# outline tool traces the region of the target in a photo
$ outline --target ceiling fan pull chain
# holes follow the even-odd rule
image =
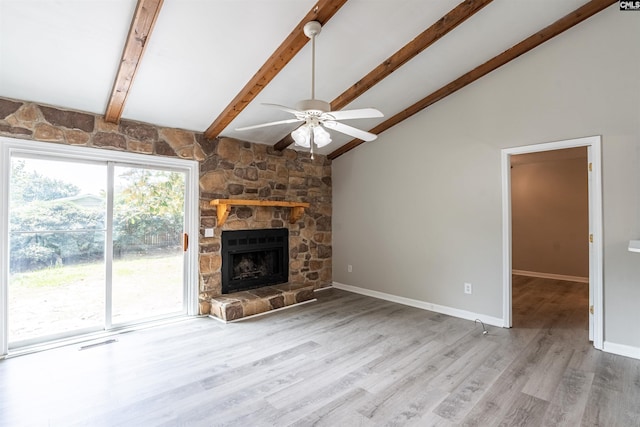
[[[310,128],[310,156],[311,160],[314,160],[314,147],[315,143],[314,138],[314,129],[312,128]]]

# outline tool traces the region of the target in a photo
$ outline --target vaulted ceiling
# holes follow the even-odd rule
[[[311,95],[311,45],[301,29],[307,21],[316,20],[324,25],[316,40],[316,98],[330,102],[333,110],[375,107],[384,114],[384,118],[351,120],[348,124],[378,134],[617,2],[613,0],[365,0],[29,0],[0,0],[0,96],[35,102],[104,115],[109,122],[126,119],[201,132],[211,138],[226,136],[286,148],[292,141],[288,135],[298,125],[287,124],[237,132],[238,127],[291,118],[290,114],[260,104],[273,103],[291,107]],[[319,151],[334,159],[363,142],[330,130],[333,142]]]

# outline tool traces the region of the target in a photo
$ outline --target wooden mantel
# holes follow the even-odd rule
[[[309,207],[309,203],[301,202],[279,201],[262,200],[240,199],[214,199],[209,204],[213,206],[217,206],[217,225],[222,226],[225,222],[230,212],[232,206],[236,205],[249,206],[285,207],[291,208],[290,219],[290,223],[294,223],[298,221],[304,213],[304,208]]]

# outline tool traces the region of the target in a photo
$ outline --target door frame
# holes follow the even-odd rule
[[[503,319],[505,327],[512,327],[512,223],[511,200],[511,155],[522,154],[579,147],[587,147],[589,161],[592,166],[589,178],[589,233],[594,237],[589,249],[589,300],[593,310],[589,324],[589,336],[596,349],[602,349],[604,340],[603,292],[603,228],[601,136],[594,136],[502,149],[501,154],[502,179],[503,267]]]
[[[0,137],[0,195],[0,217],[7,220],[0,220],[0,359],[7,355],[8,349],[7,323],[8,319],[7,306],[8,302],[9,236],[8,230],[10,165],[11,156],[19,153],[45,156],[49,155],[78,160],[112,162],[172,169],[186,174],[185,189],[185,223],[184,228],[189,237],[188,249],[185,253],[185,266],[183,276],[185,287],[187,315],[193,316],[198,314],[198,293],[199,271],[198,265],[199,247],[199,163],[194,160],[117,151],[86,147],[81,147]]]

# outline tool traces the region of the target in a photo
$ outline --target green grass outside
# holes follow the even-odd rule
[[[29,272],[14,273],[10,277],[11,287],[43,288],[41,287],[54,288],[81,281],[96,280],[104,277],[105,267],[103,261],[65,266],[57,266]],[[149,270],[145,272],[157,277],[170,277],[179,278],[181,272],[175,272],[176,259],[175,255],[156,257],[135,257],[131,259],[114,260],[114,277],[125,278],[138,275],[142,269]]]
[[[68,266],[59,266],[28,272],[16,273],[11,276],[10,281],[12,287],[42,288],[44,287],[53,288],[84,280],[88,277],[94,277],[104,275],[104,263],[91,263],[89,264],[83,264]]]
[[[105,286],[105,268],[103,262],[98,262],[50,268],[36,271],[11,274],[9,280],[9,327],[10,341],[15,341],[98,325],[103,322]],[[151,256],[141,256],[134,254],[127,258],[113,260],[113,322],[120,323],[176,312],[182,306],[183,280],[182,251],[176,253]]]

